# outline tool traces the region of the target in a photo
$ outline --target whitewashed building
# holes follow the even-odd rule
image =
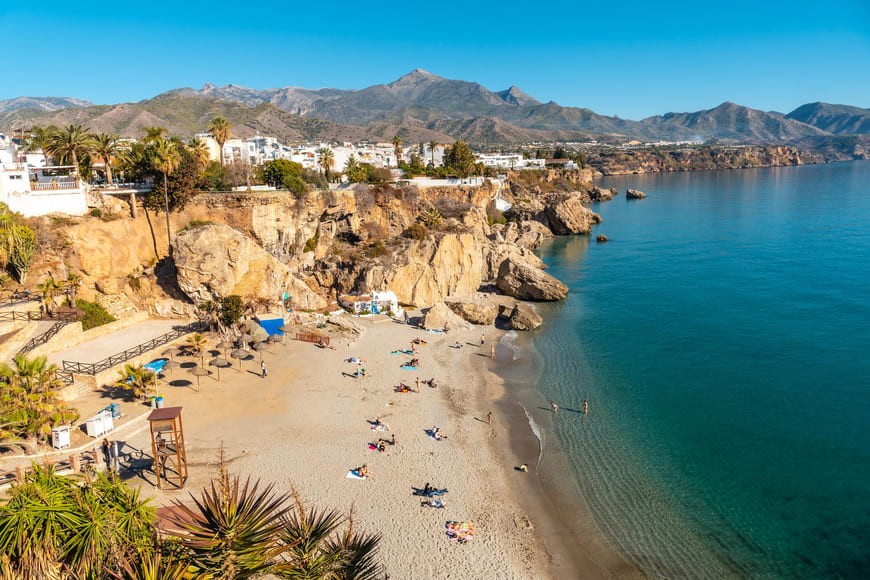
[[[86,185],[74,173],[74,168],[69,166],[53,166],[31,167],[24,163],[16,162],[5,152],[0,152],[0,202],[4,203],[13,211],[28,217],[32,217],[56,213],[80,216],[86,214],[88,210]]]
[[[533,169],[541,169],[545,168],[545,159],[526,159],[520,154],[483,153],[475,155],[477,163],[482,163],[484,166],[493,168],[514,170]]]

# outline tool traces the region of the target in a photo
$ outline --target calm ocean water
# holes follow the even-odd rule
[[[605,233],[612,241],[600,245],[580,237],[558,239],[541,252],[552,273],[572,288],[567,302],[541,307],[547,323],[533,341],[539,356],[538,406],[531,413],[562,450],[567,466],[544,454],[543,471],[567,493],[582,497],[604,537],[652,577],[858,578],[870,576],[870,162],[855,162],[822,166],[608,178],[601,183],[621,190],[634,186],[650,194],[647,200],[629,201],[622,196],[593,208],[605,219],[595,233]],[[552,398],[564,408],[555,419],[539,407]],[[576,412],[588,398],[589,416]],[[573,478],[553,473],[568,468]]]

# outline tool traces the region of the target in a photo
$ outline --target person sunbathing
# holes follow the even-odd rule
[[[385,443],[383,439],[379,440],[376,446],[377,451],[380,452],[384,452],[385,450]]]
[[[462,348],[462,344],[458,341],[457,341],[453,343],[453,348],[458,349]]]
[[[367,467],[368,466],[364,464],[356,469],[355,471],[359,474],[359,476],[363,478],[367,478],[371,476]]]
[[[419,359],[415,358],[413,358],[408,364],[408,366],[415,367],[417,367],[419,364]]]

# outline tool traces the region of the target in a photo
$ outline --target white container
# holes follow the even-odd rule
[[[57,449],[64,449],[70,447],[70,426],[60,426],[58,427],[52,428],[51,432],[52,436],[52,446]]]
[[[102,411],[86,421],[86,430],[89,437],[98,437],[112,430],[113,428],[113,421],[110,411]]]

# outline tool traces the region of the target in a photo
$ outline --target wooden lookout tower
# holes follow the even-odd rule
[[[164,482],[171,484],[179,489],[183,488],[188,476],[188,471],[182,420],[181,415],[182,407],[169,407],[153,410],[148,417],[150,427],[152,447],[152,455],[154,459],[154,471],[156,475],[156,486],[162,490]]]

